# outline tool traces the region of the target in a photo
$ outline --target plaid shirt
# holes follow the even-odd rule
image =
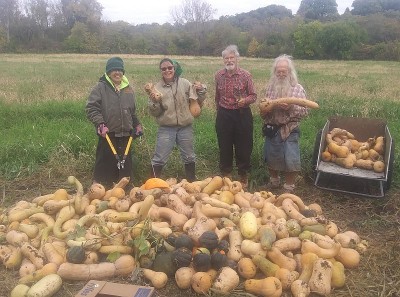
[[[273,124],[281,126],[280,132],[283,140],[287,138],[292,131],[299,126],[300,120],[308,114],[308,108],[297,105],[291,105],[288,110],[276,109],[264,115],[263,118],[265,124]],[[290,88],[286,97],[306,98],[306,93],[304,89],[300,84],[296,84],[296,85]],[[272,87],[268,86],[266,93],[266,97],[269,99],[278,99],[277,94],[273,91]]]
[[[238,67],[232,75],[228,74],[227,69],[222,69],[216,72],[215,76],[216,90],[215,95],[216,107],[220,106],[226,109],[239,109],[237,101],[244,97],[245,101],[245,107],[249,107],[249,105],[255,102],[257,98],[251,74],[247,71]]]

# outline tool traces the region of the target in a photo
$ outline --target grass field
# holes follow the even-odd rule
[[[0,70],[4,77],[0,82],[0,148],[1,177],[8,180],[22,176],[27,176],[43,167],[48,168],[63,164],[64,175],[73,174],[90,179],[90,172],[93,164],[95,147],[97,139],[92,126],[86,118],[84,112],[86,99],[92,87],[104,71],[105,63],[109,56],[103,55],[1,55]],[[301,145],[304,174],[308,173],[311,167],[310,160],[312,155],[316,132],[321,129],[328,118],[334,115],[373,118],[381,118],[386,120],[394,139],[398,139],[400,126],[396,125],[400,112],[400,90],[397,86],[400,75],[399,63],[366,61],[360,62],[325,61],[295,61],[300,81],[304,86],[310,99],[319,102],[320,109],[312,111],[309,117],[301,123],[302,134]],[[197,164],[199,178],[218,173],[218,153],[214,124],[215,114],[213,73],[222,66],[222,59],[217,57],[174,57],[182,63],[184,70],[183,77],[193,80],[200,80],[208,85],[209,95],[201,117],[195,121]],[[142,140],[134,141],[135,183],[140,183],[148,177],[148,169],[154,145],[157,127],[154,120],[147,112],[146,106],[147,102],[143,87],[146,82],[158,80],[159,74],[157,65],[162,56],[142,56],[124,55],[126,74],[136,91],[139,118],[144,124],[145,136]],[[255,123],[252,180],[257,185],[264,183],[266,178],[262,155],[261,121],[255,104],[253,108]],[[271,60],[242,58],[239,64],[253,74],[259,99],[263,97],[266,83],[270,75]],[[168,176],[182,176],[183,170],[178,154],[173,153],[165,171]],[[399,166],[395,164],[394,176],[398,176]],[[74,168],[74,163],[78,164],[80,168]],[[396,150],[395,159],[399,156]],[[393,183],[397,184],[395,177]]]
[[[0,65],[2,76],[0,83],[0,183],[1,192],[0,207],[5,207],[20,199],[29,199],[41,194],[47,194],[61,187],[67,187],[66,180],[69,175],[76,175],[86,188],[90,183],[97,137],[93,127],[86,118],[84,109],[87,97],[92,87],[104,71],[108,55],[14,55],[2,54]],[[352,61],[295,61],[300,81],[306,89],[309,99],[317,101],[321,107],[301,122],[301,139],[302,171],[299,183],[299,196],[310,202],[319,202],[330,217],[335,220],[341,228],[354,230],[370,241],[370,251],[363,259],[359,269],[349,271],[345,288],[332,292],[334,297],[360,296],[375,297],[400,297],[400,259],[399,238],[400,232],[399,151],[395,148],[392,187],[385,199],[370,199],[321,191],[313,186],[310,178],[312,170],[311,162],[316,134],[331,116],[340,116],[385,119],[394,140],[400,139],[400,90],[399,86],[400,62]],[[222,57],[185,57],[175,57],[184,67],[183,77],[192,81],[199,80],[208,85],[209,95],[201,116],[195,122],[195,147],[197,155],[197,175],[199,179],[218,174],[218,151],[214,125],[215,115],[213,74],[222,67]],[[144,126],[145,137],[133,143],[135,173],[133,183],[139,185],[148,178],[150,159],[153,151],[157,127],[154,120],[147,112],[147,98],[143,89],[145,83],[159,79],[158,63],[163,56],[120,55],[125,60],[126,75],[136,90],[138,115]],[[262,149],[261,122],[256,103],[253,107],[255,137],[252,158],[251,191],[264,184],[268,176],[262,160]],[[259,100],[263,96],[273,60],[246,58],[241,58],[240,66],[252,72]],[[183,167],[178,152],[174,151],[165,169],[165,176],[183,178]],[[196,296],[188,291],[178,292],[171,286],[160,292],[156,296]],[[73,296],[82,285],[66,284],[56,297]],[[0,296],[6,296],[10,290],[14,273],[0,282]]]

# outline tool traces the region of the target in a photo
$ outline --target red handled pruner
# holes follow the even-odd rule
[[[116,151],[114,146],[111,141],[107,133],[106,135],[106,139],[117,161],[117,165],[118,169],[124,169],[124,164],[128,153],[130,148],[133,137],[131,136],[130,136],[123,156],[121,161],[120,157]]]

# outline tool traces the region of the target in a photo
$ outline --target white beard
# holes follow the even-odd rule
[[[235,69],[235,65],[225,65],[226,70],[231,71],[233,71]]]
[[[273,89],[278,98],[287,97],[291,86],[290,82],[289,77],[286,77],[286,78],[282,80],[276,79],[273,85]]]

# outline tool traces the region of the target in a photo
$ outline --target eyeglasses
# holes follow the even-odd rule
[[[174,69],[174,66],[167,66],[169,67],[164,67],[160,68],[162,72],[164,72],[168,70],[169,70],[169,71]]]

